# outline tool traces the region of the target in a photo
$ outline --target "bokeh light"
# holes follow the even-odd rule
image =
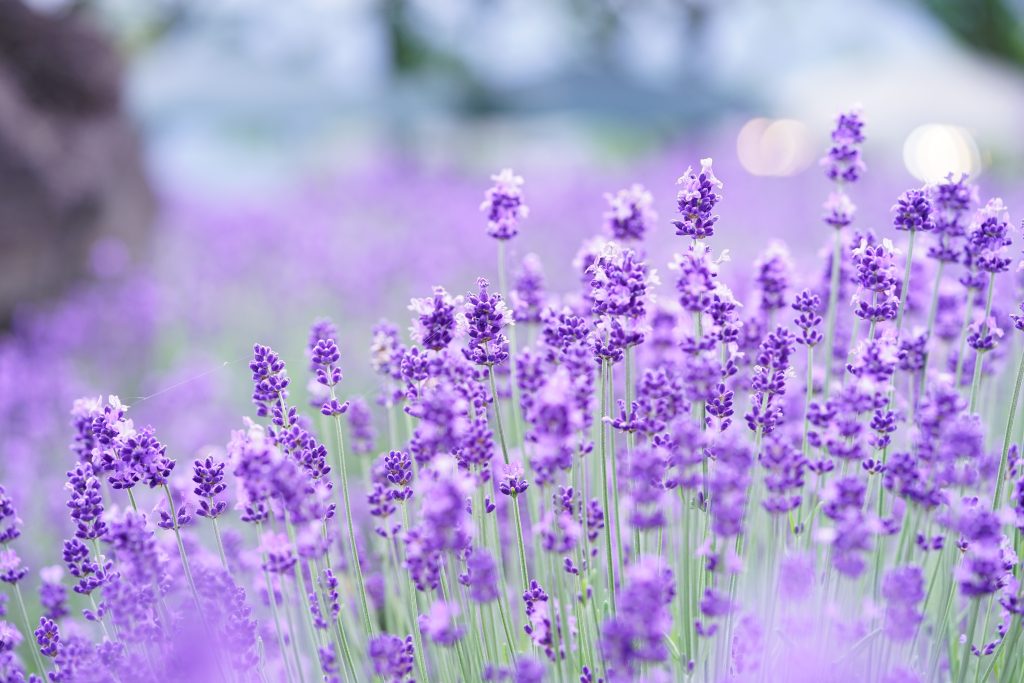
[[[982,166],[980,153],[972,135],[966,129],[957,126],[941,124],[925,124],[914,129],[907,138],[903,147],[903,157],[906,168],[916,178],[927,183],[937,182],[951,173],[957,175],[965,173],[974,178],[981,170]]]

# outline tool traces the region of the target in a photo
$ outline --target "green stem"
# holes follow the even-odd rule
[[[501,411],[500,401],[497,393],[494,369],[492,365],[488,364],[488,371],[489,383],[493,404],[496,424],[504,462],[506,465],[510,464]]]
[[[342,489],[342,495],[345,508],[348,537],[351,556],[352,568],[355,577],[362,610],[362,616],[368,639],[374,635],[374,629],[370,618],[369,607],[359,559],[358,547],[356,542],[346,466],[347,458],[344,445],[344,437],[342,432],[340,415],[335,415],[333,420],[335,427],[338,445],[337,458]],[[331,400],[336,402],[336,395],[334,387],[330,387]]]
[[[912,261],[916,234],[916,230],[911,230],[909,240],[904,276],[902,284],[896,323],[896,335],[898,339],[901,330],[907,296],[911,277]]]
[[[831,269],[829,299],[827,314],[826,345],[826,373],[823,391],[825,399],[829,396],[833,371],[834,359],[835,333],[840,282],[840,267],[842,255],[842,244],[841,233],[840,229],[835,229]]]
[[[15,594],[25,625],[25,639],[31,642],[30,649],[39,672],[40,676],[44,676],[46,671],[42,658],[39,646],[34,637],[34,632],[30,622],[20,586],[18,582],[14,582],[13,585]]]
[[[971,649],[974,633],[978,619],[980,607],[980,600],[972,597],[968,620],[968,625],[961,660],[958,664],[958,668],[957,683],[964,683],[971,659]]]
[[[993,502],[993,510],[997,510],[1001,499],[1003,482],[1008,464],[1008,455],[1022,383],[1024,379],[1024,353],[1022,353],[1017,372],[1007,423],[996,482],[996,487]]]

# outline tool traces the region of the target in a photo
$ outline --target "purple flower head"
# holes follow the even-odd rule
[[[472,528],[472,521],[467,508],[467,500],[471,497],[472,483],[469,477],[457,467],[455,461],[449,457],[436,459],[431,468],[422,470],[417,493],[421,501],[419,530],[428,546],[437,551],[459,551],[465,549],[470,541],[469,534]]]
[[[254,347],[254,358],[249,364],[254,385],[252,400],[257,408],[257,416],[266,417],[272,414],[274,409],[282,406],[288,395],[287,390],[290,381],[286,373],[285,364],[275,352],[268,347],[257,344]]]
[[[500,294],[492,294],[488,293],[489,283],[485,278],[478,278],[477,283],[479,290],[476,294],[469,294],[465,308],[464,318],[460,318],[460,323],[464,321],[467,338],[467,348],[463,350],[466,359],[475,364],[491,366],[502,363],[509,358],[508,340],[501,330],[515,323],[513,314],[505,305]]]
[[[924,576],[921,568],[915,565],[908,565],[891,569],[886,572],[882,585],[882,595],[887,601],[885,617],[885,633],[895,641],[904,641],[914,636],[922,617],[918,610],[918,604],[925,598],[925,587]]]
[[[993,198],[977,212],[968,231],[964,252],[964,265],[974,271],[993,274],[1008,271],[1011,260],[1005,253],[1012,242],[1010,235],[1010,220],[1008,212],[1001,199]],[[978,284],[972,280],[962,279],[965,285],[978,288]],[[964,278],[970,278],[969,272]]]
[[[20,631],[10,623],[6,621],[0,621],[0,654],[6,655],[16,650],[23,640],[23,637]]]
[[[894,215],[893,220],[893,227],[900,231],[932,231],[935,227],[932,218],[932,209],[928,188],[906,190],[891,209]]]
[[[547,300],[543,272],[540,259],[536,254],[530,253],[525,256],[519,268],[513,276],[513,283],[509,298],[515,321],[519,323],[541,323],[541,315]]]
[[[791,444],[785,436],[778,436],[774,433],[766,439],[762,450],[758,457],[759,462],[766,471],[764,478],[764,484],[768,494],[762,502],[764,509],[774,515],[787,513],[800,505],[802,499],[801,490],[804,484],[804,474],[808,463],[804,457],[798,444]]]
[[[856,281],[860,290],[853,296],[854,313],[863,319],[876,322],[895,319],[897,315],[899,300],[896,294],[896,258],[899,252],[888,239],[873,243],[866,238],[862,238],[858,247],[853,250],[853,258],[856,268]]]
[[[311,363],[318,383],[325,387],[334,387],[342,380],[342,371],[338,363],[340,359],[340,353],[334,339],[320,339],[311,350]]]
[[[838,115],[835,127],[831,134],[831,144],[825,157],[820,161],[825,170],[826,177],[836,183],[852,183],[859,179],[865,168],[861,155],[860,145],[864,142],[863,124],[859,108]]]
[[[831,192],[823,206],[825,211],[822,218],[825,223],[836,229],[843,229],[851,224],[856,211],[856,207],[847,195],[843,191]]]
[[[448,603],[442,600],[437,600],[432,604],[427,613],[419,616],[418,623],[420,630],[424,637],[436,644],[443,646],[451,646],[463,637],[465,629],[456,622],[459,611],[457,603]]]
[[[53,620],[58,620],[69,614],[67,606],[67,590],[62,582],[64,570],[58,564],[40,569],[40,583],[39,594],[40,604],[46,617]]]
[[[675,261],[668,266],[677,272],[676,287],[681,307],[687,312],[703,312],[711,305],[713,293],[716,289],[716,280],[718,276],[718,264],[727,257],[723,257],[717,260],[712,259],[710,246],[702,243],[689,244],[685,251],[675,256]]]
[[[499,596],[497,566],[494,559],[487,550],[478,548],[473,551],[467,559],[466,585],[468,585],[470,596],[474,601],[484,603],[496,600]]]
[[[779,586],[782,596],[795,601],[802,601],[808,597],[813,589],[815,581],[815,560],[813,555],[809,553],[793,553],[785,556],[781,561],[779,575]]]
[[[211,455],[204,459],[193,462],[193,475],[192,480],[196,485],[192,492],[201,499],[197,511],[200,516],[214,519],[220,516],[225,510],[228,504],[224,501],[218,501],[217,497],[226,490],[227,486],[224,482],[224,475],[225,463],[216,461]]]
[[[592,302],[593,315],[619,317],[631,320],[635,323],[644,319],[648,308],[652,301],[654,287],[659,282],[655,272],[649,269],[633,250],[620,247],[614,242],[608,242],[601,254],[591,266],[588,271],[592,276],[589,298]]]
[[[156,439],[153,427],[147,426],[138,431],[125,436],[118,450],[118,457],[109,480],[114,489],[131,488],[140,480],[152,489],[165,485],[176,463],[166,455],[166,447]]]
[[[788,249],[781,242],[773,242],[754,264],[756,282],[760,296],[760,307],[762,312],[768,314],[785,306],[786,302],[786,292],[789,287],[793,272],[793,266]]]
[[[886,383],[893,375],[899,362],[899,351],[895,339],[887,336],[861,341],[852,352],[852,358],[847,367],[847,371],[858,378],[880,384]]]
[[[57,626],[53,620],[44,617],[40,617],[39,628],[34,631],[34,636],[42,654],[47,657],[55,657],[60,647],[60,638]]]
[[[4,487],[0,485],[0,544],[6,544],[18,538],[21,534],[21,520],[18,516],[14,507],[12,499],[8,496]]]
[[[515,497],[525,492],[529,486],[523,475],[523,466],[519,463],[512,463],[504,466],[502,476],[498,483],[498,488],[501,493],[507,496]]]
[[[412,483],[413,475],[412,461],[410,457],[407,453],[400,451],[391,451],[383,457],[384,475],[389,485],[403,491],[408,489]]]
[[[797,339],[798,343],[813,347],[822,341],[824,335],[818,330],[824,318],[820,315],[821,307],[821,297],[807,289],[803,289],[795,298],[791,306],[798,314],[795,322],[796,326],[800,328],[801,332]]]
[[[360,398],[353,398],[348,404],[347,417],[350,430],[352,452],[359,454],[369,453],[373,451],[376,438],[373,422],[373,417],[367,402]]]
[[[1014,326],[1018,331],[1024,331],[1024,310],[1024,303],[1021,303],[1019,307],[1022,314],[1010,314],[1010,318],[1012,319]]]
[[[718,216],[712,213],[721,196],[719,192],[723,185],[715,176],[712,167],[712,158],[701,159],[701,170],[695,173],[691,166],[677,181],[681,188],[677,196],[677,206],[681,218],[673,221],[677,235],[686,236],[699,240],[713,236]]]
[[[728,432],[719,437],[707,447],[709,455],[717,461],[710,475],[708,486],[711,496],[712,529],[719,536],[732,537],[741,533],[743,528],[753,455],[745,441]]]
[[[634,184],[629,188],[620,190],[615,194],[605,193],[605,198],[608,203],[608,208],[604,214],[604,227],[613,239],[624,241],[641,241],[647,232],[657,223],[658,217],[652,208],[653,202],[652,196],[642,185]]]
[[[782,417],[781,397],[785,391],[786,382],[792,373],[790,359],[795,347],[796,339],[786,328],[779,326],[760,343],[755,360],[756,364],[751,375],[751,407],[745,418],[749,429],[766,435],[772,432]]]
[[[309,333],[306,351],[307,355],[310,359],[310,371],[315,372],[320,364],[313,360],[319,341],[334,340],[339,338],[337,326],[330,319],[324,318],[315,321],[311,326]]]
[[[524,182],[522,177],[518,176],[510,169],[506,168],[498,174],[490,176],[494,185],[486,191],[485,198],[480,207],[487,217],[488,234],[497,240],[509,240],[518,234],[519,222],[528,216],[529,209],[523,202],[522,186]]]
[[[130,510],[123,513],[122,518],[111,521],[109,528],[103,539],[110,549],[111,553],[116,561],[119,574],[126,579],[130,580],[138,587],[153,585],[164,573],[161,559],[153,532],[149,527],[145,516]]]
[[[76,537],[85,540],[90,540],[102,537],[106,530],[106,525],[102,518],[104,509],[100,482],[95,475],[93,469],[90,465],[80,463],[76,468],[67,473],[68,480],[64,487],[71,493],[67,505],[70,511],[70,515],[76,526]]]
[[[414,646],[412,636],[408,636],[404,639],[387,633],[371,638],[368,648],[368,652],[373,664],[374,673],[388,683],[402,683],[407,680],[412,671],[414,660]]]
[[[412,299],[408,308],[417,316],[410,330],[412,339],[427,349],[440,351],[448,347],[454,338],[456,331],[456,308],[462,306],[462,297],[452,298],[443,287],[435,287],[433,297]]]
[[[22,565],[20,557],[14,549],[4,546],[0,551],[0,581],[11,584],[17,584],[28,574],[29,568]]]
[[[608,667],[608,679],[610,683],[617,683],[635,680],[641,666],[652,666],[667,661],[669,652],[664,639],[671,629],[671,603],[675,595],[675,583],[672,572],[655,558],[642,557],[638,562],[628,567],[625,585],[616,616],[604,622],[601,627],[600,646]]]
[[[370,350],[370,360],[371,366],[376,373],[396,381],[401,379],[401,362],[406,350],[399,337],[398,327],[383,319],[372,330],[373,335]]]

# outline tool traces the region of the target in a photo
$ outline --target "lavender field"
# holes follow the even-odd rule
[[[1024,422],[1016,415],[1022,378],[1018,230],[1003,202],[959,175],[893,195],[886,224],[862,229],[856,205],[866,167],[861,148],[871,124],[851,110],[838,117],[820,165],[832,189],[817,203],[824,251],[798,271],[785,243],[766,233],[751,271],[730,261],[729,179],[706,157],[684,170],[667,216],[639,183],[597,198],[601,219],[573,256],[551,263],[543,251],[513,257],[553,200],[531,201],[531,183],[506,168],[485,182],[449,185],[468,251],[492,262],[454,291],[423,284],[445,272],[406,273],[413,297],[403,318],[373,322],[366,314],[277,333],[290,358],[259,342],[241,359],[195,367],[135,398],[75,393],[98,384],[147,386],[142,368],[160,358],[160,279],[95,286],[60,307],[26,314],[3,344],[6,491],[3,495],[3,580],[10,588],[2,636],[5,680],[120,681],[208,680],[565,681],[1017,681],[1021,675],[1021,530],[1024,526]],[[84,369],[74,359],[104,324],[99,315],[131,320]],[[280,302],[303,286],[303,259],[278,251]],[[218,319],[199,310],[189,318],[195,336]],[[252,392],[249,409],[233,412],[228,396]],[[217,258],[202,270],[246,266]]]
[[[0,683],[632,683],[1019,683],[1024,680],[1024,293],[1023,150],[1024,50],[1012,29],[1024,15],[997,0],[957,3],[787,4],[769,12],[755,4],[453,0],[449,3],[296,0],[294,4],[13,0],[0,6]]]

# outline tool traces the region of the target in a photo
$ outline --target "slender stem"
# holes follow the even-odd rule
[[[980,387],[981,373],[983,364],[984,350],[977,349],[975,355],[972,382],[970,395],[969,408],[971,414],[975,412],[977,399]],[[988,319],[991,314],[995,273],[991,273],[989,280],[986,301],[985,314],[979,330],[979,336],[987,334]],[[961,355],[965,351],[961,348]]]
[[[971,650],[974,633],[978,619],[980,607],[980,599],[972,597],[968,620],[968,625],[961,660],[958,664],[958,668],[957,683],[964,683],[971,659]]]
[[[840,282],[840,267],[842,255],[842,244],[841,233],[840,229],[835,229],[831,270],[829,298],[827,314],[826,347],[826,373],[824,387],[824,397],[828,398],[830,392],[834,361],[835,334]]]
[[[15,594],[25,625],[25,639],[31,641],[30,649],[39,672],[41,676],[45,675],[46,669],[42,659],[38,643],[34,637],[34,633],[28,615],[20,586],[18,582],[14,582],[13,585]]]
[[[348,537],[351,555],[352,569],[355,577],[362,610],[362,616],[368,639],[373,636],[375,631],[370,617],[368,601],[359,558],[358,548],[356,541],[350,494],[349,495],[345,447],[340,415],[335,415],[333,420],[338,444],[337,457],[339,471],[342,488],[342,496],[345,508]],[[336,395],[334,387],[330,387],[331,400],[336,400]]]
[[[524,591],[529,588],[528,572],[521,518],[519,507],[518,495],[514,495],[511,499],[511,505],[513,512],[516,530],[522,582]]]
[[[489,383],[493,403],[495,418],[504,462],[507,466],[510,462],[501,413],[500,401],[497,393],[494,369],[492,365],[488,364],[488,371]]]
[[[607,402],[607,389],[609,369],[608,361],[603,359],[601,366],[600,390],[601,398],[598,425],[600,436],[601,486],[605,516],[606,555],[608,592],[613,613],[615,612],[615,576],[613,562],[611,520],[611,510],[609,506],[608,485],[609,487],[607,444],[607,427],[604,421],[608,409]]]
[[[911,230],[910,234],[904,276],[902,284],[896,323],[896,335],[898,339],[901,330],[911,275],[913,254],[916,234],[917,230]]]
[[[265,568],[266,564],[266,554],[263,549],[262,532],[262,523],[256,522],[257,536],[257,541],[261,550],[261,563],[268,593],[268,600],[270,604],[275,626],[279,649],[286,678],[289,682],[292,681],[291,667],[289,665],[283,634],[280,623],[280,619],[277,607],[277,603],[276,594],[274,590],[269,571]]]
[[[1008,455],[1022,384],[1024,380],[1024,352],[1020,359],[1010,406],[996,482],[995,494],[993,500],[993,510],[997,510],[1001,499],[1003,482],[1008,464]]]

